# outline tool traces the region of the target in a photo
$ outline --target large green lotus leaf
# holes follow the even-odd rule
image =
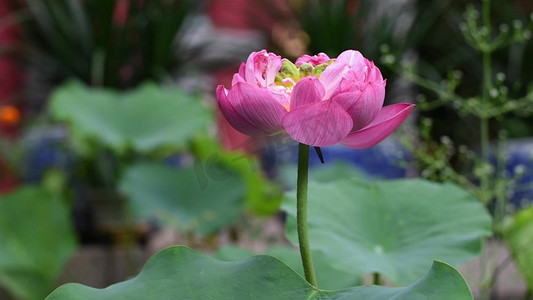
[[[452,299],[457,300],[472,299],[469,289],[461,275],[452,266],[436,261],[428,274],[409,287],[357,287],[335,291],[316,290],[286,264],[271,256],[256,256],[247,260],[234,262],[226,262],[213,259],[182,246],[175,246],[159,252],[148,261],[139,275],[130,280],[113,285],[104,289],[97,289],[73,283],[61,286],[45,299],[50,300],[66,300],[89,299],[93,300],[114,299],[181,299],[202,300],[206,299],[229,300],[261,300],[350,299],[364,299],[383,300],[387,299],[408,300],[447,300]]]
[[[68,122],[71,126],[72,132],[75,142],[85,154],[91,154],[91,143],[100,143],[120,153],[124,153],[131,148],[136,151],[144,153],[167,148],[175,149],[181,147],[191,138],[200,131],[204,130],[212,120],[211,112],[203,106],[199,98],[188,95],[176,87],[161,87],[154,84],[145,84],[131,91],[121,92],[108,89],[90,88],[75,82],[70,82],[57,89],[51,96],[49,111],[56,120]]]
[[[505,224],[503,234],[506,242],[516,262],[524,275],[531,290],[533,290],[533,206],[523,209],[510,218]]]
[[[362,284],[362,278],[352,273],[332,268],[324,256],[322,252],[313,252],[312,256],[317,278],[318,286],[323,289],[334,290],[356,286]],[[270,247],[263,254],[272,256],[279,259],[288,265],[299,274],[303,277],[305,276],[299,251],[296,248],[284,246]],[[225,246],[218,250],[215,257],[222,260],[231,261],[247,259],[256,254],[252,251],[234,246]]]
[[[185,168],[177,168],[155,163],[139,163],[126,170],[120,182],[119,188],[128,198],[134,214],[140,218],[147,218],[156,217],[168,225],[173,226],[182,231],[193,231],[204,235],[214,233],[223,227],[229,225],[234,222],[242,211],[245,192],[245,186],[241,179],[230,171],[218,166],[217,173],[220,177],[210,178],[206,185],[202,185],[198,177],[198,171],[191,167]]]
[[[42,299],[56,287],[56,281],[70,255],[76,249],[76,241],[70,218],[70,213],[63,200],[43,189],[35,187],[23,187],[8,195],[0,196],[0,284],[5,286],[12,294],[23,299]]]
[[[310,245],[313,250],[323,252],[334,268],[359,273],[379,272],[395,283],[403,285],[411,283],[424,274],[434,260],[440,260],[455,264],[462,263],[477,255],[480,251],[482,237],[490,234],[491,219],[484,207],[472,196],[461,188],[451,184],[438,184],[419,179],[407,180],[364,182],[353,179],[342,179],[323,183],[309,181],[308,214]],[[282,207],[288,214],[286,232],[290,240],[296,244],[297,238],[295,221],[296,211],[296,196],[291,193],[286,195]]]

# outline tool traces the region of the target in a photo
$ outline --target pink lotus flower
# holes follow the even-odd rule
[[[415,105],[402,103],[382,107],[385,96],[385,84],[380,71],[372,62],[362,56],[358,51],[348,50],[340,54],[338,58],[332,59],[322,53],[317,56],[304,55],[297,60],[295,64],[272,53],[263,50],[251,54],[246,62],[241,65],[239,72],[234,75],[230,91],[219,84],[216,93],[219,107],[230,124],[239,131],[248,135],[270,135],[285,131],[291,137],[298,142],[316,147],[329,146],[338,143],[352,148],[361,149],[372,147],[387,137],[405,120]]]

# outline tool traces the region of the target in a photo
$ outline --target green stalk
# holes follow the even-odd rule
[[[312,261],[309,243],[307,217],[307,200],[308,178],[309,152],[309,146],[300,143],[299,148],[298,164],[297,187],[297,227],[299,246],[305,276],[306,280],[316,288],[317,288],[317,282],[314,267]]]
[[[486,110],[489,106],[490,99],[489,98],[490,91],[492,88],[491,59],[492,48],[490,45],[491,34],[490,7],[490,0],[483,0],[482,17],[483,25],[488,31],[487,37],[484,39],[485,47],[481,47],[483,56],[482,59],[483,76],[482,99],[483,110]],[[482,161],[486,164],[490,163],[489,152],[489,117],[484,114],[480,115],[480,137]],[[488,174],[483,174],[481,181],[481,187],[484,192],[489,188],[489,182]],[[490,200],[490,193],[483,193],[483,203],[488,203]]]
[[[482,68],[483,76],[482,97],[481,99],[483,112],[480,116],[480,137],[482,161],[485,165],[490,163],[489,150],[489,116],[485,113],[490,104],[490,100],[489,95],[492,88],[491,59],[492,48],[491,39],[491,21],[490,16],[491,4],[490,0],[483,0],[482,5],[482,18],[483,26],[488,30],[487,35],[484,39],[484,44],[480,48],[482,52]],[[480,295],[480,299],[490,299],[490,289],[494,275],[492,270],[489,270],[494,258],[488,253],[483,252],[481,256],[481,266],[483,274],[487,274],[482,280]],[[489,174],[483,173],[480,179],[481,187],[481,200],[483,204],[488,204],[492,198],[490,190]]]

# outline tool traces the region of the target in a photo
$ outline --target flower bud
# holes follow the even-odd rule
[[[325,69],[335,61],[333,60],[331,60],[327,62],[316,66],[312,72],[312,76],[313,75],[317,77],[321,77],[320,76]]]
[[[285,87],[287,81],[283,79],[285,79],[289,78],[293,80],[289,82],[297,82],[300,78],[300,74],[298,69],[292,62],[287,59],[282,59],[282,65],[280,71],[276,76],[275,83],[278,85],[284,85]]]
[[[310,63],[305,63],[300,66],[299,71],[300,78],[308,77],[309,76],[313,75],[314,66]]]

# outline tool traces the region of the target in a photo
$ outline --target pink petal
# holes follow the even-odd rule
[[[232,127],[241,132],[248,135],[256,135],[264,133],[253,124],[252,124],[247,121],[236,112],[229,100],[227,96],[228,92],[222,85],[219,85],[216,90],[216,94],[219,107],[226,120],[230,123]]]
[[[336,90],[335,94],[332,95],[332,98],[336,93],[351,92],[358,90],[362,90],[366,88],[369,83],[376,84],[379,86],[385,87],[386,83],[383,79],[380,70],[374,66],[373,62],[369,61],[365,59],[368,68],[361,72],[357,72],[353,69],[350,69],[343,77],[340,83],[340,88]]]
[[[374,121],[361,130],[350,133],[341,143],[344,146],[356,149],[364,149],[372,147],[382,141],[394,131],[405,120],[415,105],[406,103],[400,103],[383,107],[380,113]]]
[[[272,53],[269,53],[269,58],[266,71],[265,78],[266,82],[266,86],[270,86],[270,85],[275,83],[276,76],[280,70],[282,66],[282,61],[281,56],[278,56]]]
[[[315,66],[325,63],[332,59],[324,53],[319,53],[318,55],[312,56],[306,54],[300,57],[296,60],[295,65],[297,67],[299,67],[305,63],[309,63]]]
[[[371,61],[369,61],[367,60],[368,71],[367,72],[366,81],[372,82],[373,81],[379,81],[379,82],[383,81],[383,78],[381,73],[378,67],[374,65],[375,64]]]
[[[322,100],[325,93],[324,88],[320,82],[316,77],[307,77],[300,80],[296,85],[293,90],[290,102],[290,106],[291,110],[297,107],[318,102]]]
[[[268,89],[268,91],[272,97],[276,99],[287,111],[290,106],[290,96],[286,93],[278,91],[272,89]]]
[[[329,99],[340,87],[340,83],[341,81],[350,69],[346,64],[336,62],[326,67],[326,68],[321,75],[319,79],[324,87],[326,92],[323,99]]]
[[[281,68],[282,64],[281,57],[276,55],[273,53],[268,53],[265,49],[260,51],[251,53],[247,60],[245,64],[245,70],[244,70],[246,82],[250,84],[259,86],[260,87],[268,87],[269,85],[274,83],[276,75]]]
[[[414,107],[414,104],[402,103],[391,105],[382,108],[376,118],[368,125],[362,129],[351,133],[341,141],[341,144],[350,148],[361,149],[369,148],[379,143],[392,133],[408,116]]]
[[[230,124],[236,129],[241,132],[248,135],[260,135],[274,133],[281,130],[281,119],[286,112],[285,108],[278,102],[265,90],[253,87],[246,83],[237,83],[229,93],[223,86],[217,87],[217,98],[221,111]]]
[[[367,83],[363,81],[366,74],[358,73],[354,72],[351,68],[349,70],[343,77],[339,84],[339,86],[340,86],[332,96],[333,97],[337,94],[348,92],[360,91],[366,87]]]
[[[246,82],[244,78],[244,77],[241,76],[240,73],[235,73],[232,79],[232,86],[240,82]]]
[[[358,74],[361,74],[366,73],[367,66],[366,62],[367,60],[359,51],[351,50],[347,50],[343,52],[337,57],[336,62],[348,65],[353,70]]]
[[[227,96],[233,108],[238,115],[248,123],[253,125],[261,131],[268,134],[277,132],[282,129],[281,124],[281,119],[287,112],[286,108],[272,96],[267,89],[261,89],[246,83],[238,83],[232,87]]]
[[[319,102],[298,107],[288,112],[282,120],[283,127],[292,138],[297,141],[308,145],[321,147],[335,144],[342,140],[351,130],[353,123],[350,117],[340,105],[332,101],[319,101]]]
[[[378,114],[383,106],[385,95],[385,89],[384,85],[373,83],[369,83],[364,90],[360,91],[339,94],[335,95],[332,99],[341,105],[348,113],[354,121],[354,126],[352,130],[358,130],[368,125]]]
[[[256,68],[258,68],[258,66],[257,62],[260,56],[263,56],[267,54],[266,50],[262,50],[258,52],[252,52],[249,56],[245,64],[244,75],[246,76],[244,77],[249,84],[253,84],[257,82],[259,78],[256,78],[257,74],[256,73]],[[241,73],[240,71],[239,69],[239,73]]]
[[[238,74],[239,75],[243,78],[246,78],[246,74],[245,76],[246,70],[246,65],[243,61],[239,67]]]

